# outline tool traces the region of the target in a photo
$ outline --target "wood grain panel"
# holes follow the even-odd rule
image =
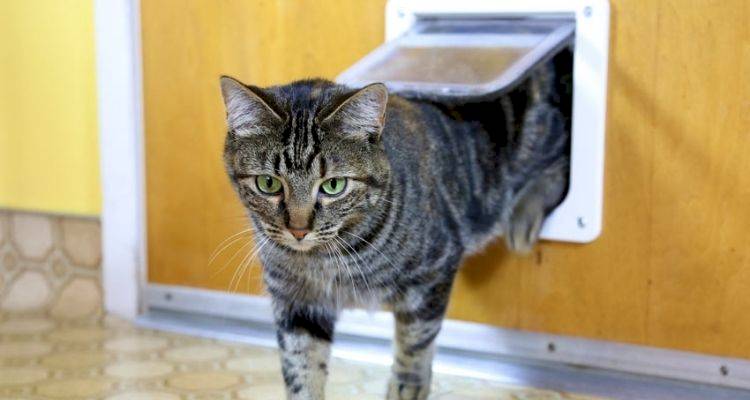
[[[749,5],[743,1],[693,2],[689,8],[680,0],[646,2],[623,0],[613,2],[606,166],[604,232],[596,242],[582,246],[545,243],[529,258],[510,256],[498,245],[467,265],[457,285],[450,312],[454,317],[534,331],[565,334],[742,357],[750,357],[750,320],[743,316],[750,305],[750,298],[740,294],[750,290],[750,251],[748,247],[750,216],[750,161],[750,80],[742,78],[750,69]]]
[[[744,316],[750,307],[750,233],[750,160],[750,40],[750,4],[743,0],[696,0],[688,7],[681,0],[613,0],[603,236],[590,245],[544,243],[529,257],[509,255],[499,243],[468,262],[458,277],[449,312],[451,317],[519,329],[563,334],[750,358],[750,320]],[[383,1],[219,1],[200,1],[143,1],[143,22],[148,186],[149,280],[156,282],[226,290],[241,256],[228,260],[236,245],[210,266],[206,261],[222,239],[242,229],[242,212],[223,174],[220,158],[223,135],[223,112],[216,77],[225,73],[262,86],[308,76],[333,76],[383,41]],[[236,287],[255,293],[260,291],[256,274]],[[216,277],[210,277],[226,263],[228,267]]]
[[[247,235],[241,235],[209,265],[211,255],[226,238],[244,229],[245,223],[242,210],[224,174],[221,155],[225,132],[224,113],[218,82],[219,75],[227,74],[258,85],[280,84],[293,79],[316,76],[331,78],[381,43],[384,35],[383,1],[265,1],[153,0],[142,2],[142,24],[145,104],[149,281],[254,293],[260,293],[257,264],[252,265],[252,273],[240,283],[234,273],[253,244]]]
[[[659,44],[653,98],[647,105],[653,108],[653,149],[656,160],[652,176],[653,181],[650,266],[651,295],[649,303],[649,339],[651,343],[712,352],[717,350],[750,356],[750,319],[746,318],[750,305],[750,296],[744,295],[750,288],[750,251],[748,246],[750,218],[750,82],[747,77],[750,72],[750,6],[747,1],[701,2],[702,7],[687,7],[679,0],[661,1],[659,17]]]

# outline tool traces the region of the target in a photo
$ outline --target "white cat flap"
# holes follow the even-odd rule
[[[575,31],[575,22],[573,18],[548,17],[544,18],[466,18],[455,17],[451,18],[421,18],[403,35],[382,45],[352,66],[338,77],[339,82],[356,87],[375,82],[384,82],[392,92],[419,97],[426,96],[473,97],[504,91],[523,79],[533,67],[548,59],[561,49],[572,45]]]
[[[386,7],[386,42],[346,70],[337,78],[338,82],[354,87],[360,87],[373,82],[384,82],[391,92],[411,97],[439,101],[482,101],[485,95],[494,96],[511,90],[526,78],[534,67],[563,53],[572,54],[572,88],[570,100],[570,171],[568,193],[562,203],[548,216],[541,233],[543,239],[583,243],[595,240],[602,230],[605,122],[606,109],[610,11],[609,0],[389,0]]]

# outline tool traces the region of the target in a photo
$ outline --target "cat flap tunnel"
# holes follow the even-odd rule
[[[379,81],[386,84],[390,92],[411,98],[435,102],[447,107],[458,107],[465,113],[481,114],[478,118],[512,127],[513,108],[520,103],[528,103],[539,89],[537,82],[544,82],[544,76],[551,76],[549,99],[564,115],[571,141],[564,151],[569,151],[570,171],[567,193],[562,201],[547,218],[541,232],[541,239],[588,243],[600,235],[602,224],[603,169],[609,22],[609,5],[607,0],[462,0],[390,0],[386,12],[386,42],[342,73],[336,81],[355,88]]]

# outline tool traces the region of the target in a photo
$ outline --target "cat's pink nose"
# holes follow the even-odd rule
[[[310,231],[309,229],[301,229],[291,228],[292,227],[288,228],[289,232],[298,240],[302,240]]]

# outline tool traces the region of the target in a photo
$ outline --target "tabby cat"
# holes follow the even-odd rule
[[[288,399],[323,399],[330,351],[337,316],[343,307],[385,305],[392,309],[396,319],[395,354],[387,399],[426,399],[430,386],[434,342],[445,314],[452,283],[462,260],[503,234],[510,249],[527,252],[536,241],[544,218],[561,200],[567,186],[569,125],[556,99],[560,79],[554,79],[555,69],[549,64],[538,69],[519,89],[490,101],[458,104],[390,95],[383,84],[374,84],[355,90],[324,80],[307,80],[261,89],[224,76],[220,83],[226,107],[228,130],[224,156],[227,173],[249,215],[260,250],[264,280],[272,299]]]

